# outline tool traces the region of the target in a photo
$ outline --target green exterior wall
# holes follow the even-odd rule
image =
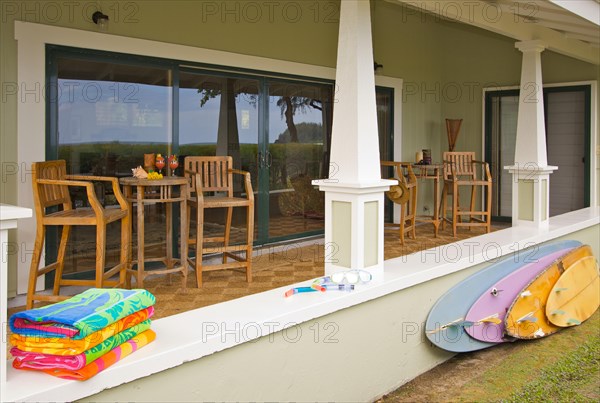
[[[98,31],[90,18],[98,3],[110,19],[108,34],[120,35],[330,67],[336,66],[339,0],[256,2],[236,2],[143,0],[132,2],[42,2],[20,1],[2,2],[0,25],[0,78],[3,98],[0,104],[0,164],[3,170],[0,185],[0,202],[17,204],[17,186],[20,175],[6,175],[17,161],[17,109],[20,98],[9,90],[17,83],[17,44],[14,38],[14,20],[24,21],[92,31]],[[473,27],[425,16],[398,5],[379,0],[372,3],[374,55],[376,61],[384,65],[383,75],[404,79],[402,134],[402,156],[395,158],[412,162],[417,150],[430,147],[434,160],[441,160],[441,152],[447,148],[444,119],[448,117],[464,119],[456,150],[475,150],[481,158],[482,140],[482,87],[496,85],[509,86],[518,84],[520,79],[521,55],[514,47],[514,40]],[[546,50],[542,55],[544,81],[550,83],[598,79],[600,74],[597,66],[575,60]],[[427,185],[419,195],[422,200],[432,200],[432,189]],[[16,279],[12,269],[9,273],[9,287],[14,293]],[[9,266],[14,267],[15,256],[11,256]],[[260,5],[260,16],[255,5]]]
[[[458,272],[429,281],[292,327],[285,331],[263,337],[156,374],[102,392],[83,400],[93,402],[136,401],[294,401],[353,402],[374,401],[383,394],[393,390],[422,373],[450,358],[452,354],[431,345],[424,333],[424,324],[431,308],[442,294],[468,276],[489,265],[482,263]],[[594,254],[598,257],[600,241],[598,227],[593,226],[560,238],[578,240],[593,247]]]

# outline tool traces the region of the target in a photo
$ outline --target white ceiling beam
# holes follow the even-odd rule
[[[590,46],[586,43],[576,39],[567,37],[560,32],[546,27],[537,22],[524,23],[521,17],[517,19],[515,13],[506,13],[501,6],[491,2],[479,1],[457,1],[447,2],[436,0],[387,0],[403,6],[405,13],[413,13],[416,8],[448,20],[472,25],[519,41],[540,40],[547,44],[547,49],[574,58],[600,66],[600,55],[596,48]]]
[[[554,4],[595,24],[600,27],[600,5],[597,1],[593,0],[547,0]]]
[[[556,22],[544,21],[544,26],[557,30],[574,34],[584,35],[595,41],[600,42],[600,31],[587,28],[588,27],[576,26],[572,26],[568,24],[564,24]]]

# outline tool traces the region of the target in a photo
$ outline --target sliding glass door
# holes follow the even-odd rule
[[[232,156],[234,168],[251,172],[253,190],[257,192],[261,186],[256,166],[259,132],[259,95],[260,81],[256,78],[237,75],[217,74],[213,72],[207,73],[192,69],[184,69],[179,73],[178,122],[178,141],[180,158],[185,159],[185,156]],[[225,209],[210,209],[205,212],[204,228],[206,236],[220,236],[224,233],[225,217]],[[244,242],[246,217],[246,209],[234,209],[231,235],[233,242]],[[242,193],[244,190],[242,175],[234,175],[234,191]],[[255,239],[260,242],[257,237],[255,232]]]
[[[328,177],[329,134],[331,127],[331,109],[332,85],[270,79],[266,81],[267,121],[267,131],[261,151],[263,156],[258,164],[268,176],[268,192],[261,193],[261,206],[269,206],[267,238],[272,239],[287,239],[299,233],[308,235],[321,233],[324,229],[324,194],[311,184],[311,180]]]
[[[275,76],[267,73],[191,65],[176,61],[61,47],[49,46],[47,50],[48,71],[47,80],[47,159],[66,159],[69,173],[122,177],[131,175],[131,169],[143,164],[145,153],[177,154],[182,160],[187,156],[230,155],[236,168],[250,172],[255,199],[255,244],[261,244],[319,234],[324,231],[324,194],[312,185],[311,180],[328,177],[334,83],[330,81],[310,78]],[[73,234],[72,246],[68,253],[67,272],[81,272],[93,269],[94,233],[78,229]],[[393,92],[389,89],[377,88],[377,98],[382,154],[388,158],[391,147]],[[164,206],[158,204],[146,207],[146,242],[156,254],[164,253]],[[205,228],[206,233],[223,231],[225,212],[214,210],[206,215]],[[108,228],[109,260],[118,258],[118,228]],[[245,233],[245,212],[238,209],[233,218],[232,238]],[[106,207],[117,202],[109,187],[98,185],[97,194]],[[85,207],[85,193],[73,191],[74,204]],[[48,236],[49,254],[55,252],[58,233]],[[241,176],[237,176],[236,192],[245,192]],[[176,173],[182,175],[181,166]]]
[[[133,62],[123,64],[115,60],[94,58],[77,52],[66,52],[58,54],[52,54],[47,87],[49,91],[47,99],[48,120],[47,159],[63,159],[67,161],[67,173],[122,177],[131,175],[131,168],[142,165],[144,153],[159,153],[168,154],[173,151],[172,105],[173,97],[173,70],[160,64],[144,65]],[[65,262],[65,275],[93,270],[95,263],[95,228],[77,227],[71,231],[70,241]],[[147,245],[164,245],[165,230],[159,217],[165,214],[163,204],[148,206]],[[107,230],[107,265],[114,265],[118,260],[120,245],[119,226],[111,224]],[[96,194],[102,204],[107,207],[117,204],[111,185],[105,183],[96,183]],[[72,187],[69,192],[76,207],[89,207],[84,188]],[[47,254],[55,254],[58,232],[49,232]],[[164,254],[161,248],[148,248],[159,255]]]

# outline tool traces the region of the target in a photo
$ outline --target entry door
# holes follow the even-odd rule
[[[591,90],[589,86],[544,88],[544,97],[548,164],[560,167],[550,177],[550,217],[589,206],[590,198],[590,176],[589,172],[590,138]],[[512,177],[503,167],[514,164],[514,159],[519,96],[519,90],[509,91],[487,92],[486,97],[486,159],[491,165],[494,187],[492,206],[493,214],[497,219],[509,219],[512,215]]]
[[[589,132],[589,118],[586,112],[586,90],[572,90],[566,89],[547,90],[545,94],[548,160],[548,164],[560,168],[550,175],[550,217],[583,208],[589,205],[589,194],[586,194],[586,186],[589,182],[586,157],[589,141],[585,131]]]

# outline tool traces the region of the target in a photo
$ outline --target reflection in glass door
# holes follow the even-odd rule
[[[48,159],[64,159],[67,163],[67,173],[75,174],[116,177],[131,176],[131,168],[142,164],[144,153],[170,153],[172,149],[171,113],[172,109],[172,69],[158,65],[128,65],[115,63],[110,60],[89,58],[71,55],[65,56],[52,56],[49,68],[52,94],[48,98],[49,122]],[[95,269],[95,232],[93,227],[77,227],[72,229],[67,248],[64,275],[77,275]],[[155,256],[163,255],[165,234],[164,221],[164,205],[149,206],[146,244]],[[110,224],[107,228],[107,267],[118,263],[120,245],[119,224]],[[109,182],[97,182],[95,186],[96,196],[106,208],[118,204]],[[75,207],[89,207],[87,195],[82,187],[70,187],[71,197]],[[59,236],[58,229],[52,229],[47,235],[47,252],[53,261]]]
[[[182,157],[186,155],[229,155],[233,157],[235,167],[250,172],[255,199],[255,242],[259,244],[319,233],[324,230],[324,195],[310,183],[314,179],[326,177],[328,173],[328,142],[331,118],[331,85],[279,80],[188,69],[180,72],[178,116],[179,150]],[[205,219],[205,231],[208,235],[222,233],[225,217],[224,212],[214,208]],[[241,209],[234,209],[232,240],[242,242],[245,235],[245,212]],[[235,186],[240,192],[244,191],[240,176]]]
[[[179,151],[183,159],[187,156],[233,156],[234,168],[250,172],[254,194],[260,189],[259,175],[256,167],[259,125],[259,83],[258,79],[227,75],[203,74],[192,71],[181,71],[179,79]],[[224,236],[225,209],[208,209],[205,213],[204,236]],[[244,243],[246,234],[246,209],[234,209],[231,237],[233,243]],[[242,175],[233,175],[235,192],[244,192],[243,179]],[[194,217],[191,217],[192,223],[191,229],[195,228]],[[259,214],[255,213],[255,221]]]
[[[259,204],[268,205],[268,240],[286,239],[300,235],[320,234],[324,229],[324,194],[312,185],[311,180],[328,177],[328,147],[331,122],[331,104],[332,86],[302,82],[294,82],[272,79],[267,82],[268,100],[268,137],[264,151],[264,157],[260,162],[261,168],[268,170],[268,192],[262,193]]]

